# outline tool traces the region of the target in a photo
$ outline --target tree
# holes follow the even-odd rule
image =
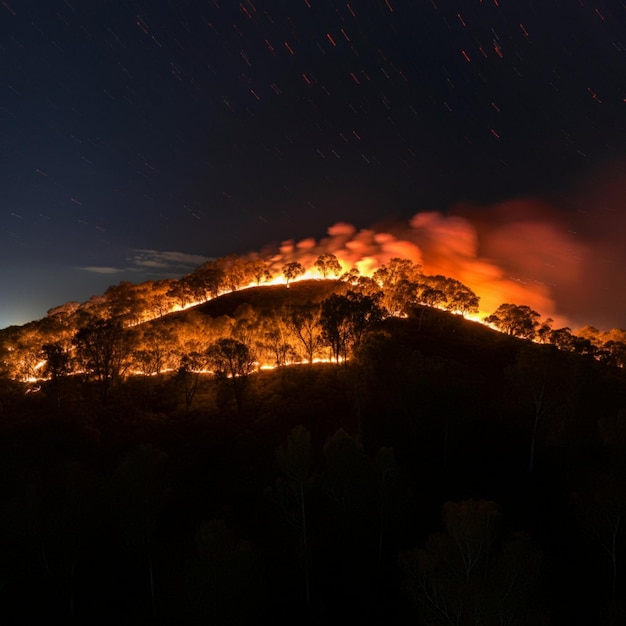
[[[225,287],[226,279],[224,269],[215,261],[208,261],[198,267],[191,276],[193,277],[194,290],[197,294],[202,293],[202,300],[209,298],[216,298]]]
[[[209,347],[207,354],[209,365],[218,380],[229,381],[234,394],[238,412],[241,416],[243,409],[244,393],[248,377],[254,370],[256,366],[255,359],[249,347],[244,343],[232,338],[221,338]]]
[[[624,368],[626,367],[626,342],[610,340],[604,344],[603,348],[605,355],[605,362],[608,364]]]
[[[195,534],[195,556],[189,559],[185,567],[186,615],[181,621],[187,624],[219,624],[223,626],[232,626],[257,621],[260,610],[266,597],[267,581],[261,566],[261,559],[250,543],[240,537],[220,518],[201,523]]]
[[[304,275],[305,271],[304,267],[297,261],[287,263],[282,266],[282,273],[286,281],[286,285],[288,286],[290,281],[294,280],[300,276]]]
[[[42,359],[41,347],[44,342],[50,341],[51,337],[46,334],[42,336],[38,323],[32,322],[23,326],[13,326],[4,330],[2,339],[3,349],[2,362],[8,371],[8,375],[15,380],[27,381],[41,377],[40,369],[45,363]]]
[[[256,344],[262,353],[269,358],[265,360],[266,364],[269,360],[274,366],[278,367],[283,366],[295,356],[295,352],[292,346],[288,341],[289,337],[288,329],[282,317],[278,315],[269,317],[261,317],[259,328],[257,330],[258,337]]]
[[[448,310],[460,313],[464,316],[468,314],[474,314],[478,313],[479,297],[468,287],[459,281],[454,279],[448,278],[446,282],[446,291],[445,289]]]
[[[354,265],[351,269],[343,273],[338,279],[350,285],[355,285],[358,280],[361,276],[359,269]]]
[[[270,281],[272,278],[272,274],[268,267],[266,262],[261,259],[252,259],[250,262],[250,270],[258,287],[262,281]]]
[[[75,334],[74,343],[81,366],[99,382],[102,402],[106,402],[112,385],[117,382],[124,372],[128,364],[127,358],[132,349],[132,339],[131,331],[124,330],[120,321],[104,319],[94,321],[89,325],[82,328]]]
[[[138,551],[146,560],[150,598],[153,613],[156,613],[156,593],[153,557],[153,540],[157,517],[166,500],[167,492],[167,468],[168,456],[158,448],[150,444],[143,444],[128,452],[119,464],[115,476],[115,493],[117,500],[117,510],[120,525],[125,534],[130,547]]]
[[[380,286],[385,291],[399,284],[400,282],[405,281],[416,283],[418,282],[422,272],[422,266],[408,259],[394,257],[388,263],[383,265],[374,272],[373,278]]]
[[[70,353],[63,344],[58,343],[52,343],[44,344],[42,351],[47,364],[44,367],[44,371],[50,378],[51,387],[57,398],[57,408],[60,408],[61,401],[60,384],[61,379],[67,376],[70,372]]]
[[[430,306],[434,306],[441,307],[452,312],[464,315],[478,312],[479,298],[471,289],[459,281],[442,275],[434,275],[432,276],[425,276],[420,280],[419,287],[419,301]],[[432,299],[436,301],[432,304],[428,303]]]
[[[573,388],[576,384],[576,375],[566,364],[573,362],[555,358],[560,354],[551,347],[527,345],[520,351],[514,364],[507,368],[506,372],[513,384],[513,391],[516,395],[516,405],[523,415],[532,417],[529,446],[528,472],[534,471],[537,444],[543,432],[554,426],[560,416],[567,415],[572,422],[572,407],[576,405],[576,394]],[[568,409],[567,402],[572,403]],[[570,429],[574,425],[570,421]]]
[[[151,318],[161,317],[171,312],[175,307],[175,299],[171,296],[170,291],[176,281],[172,279],[164,279],[156,281],[149,281],[150,288],[147,294],[146,298],[148,310]]]
[[[301,532],[303,552],[303,561],[305,580],[305,594],[307,611],[311,608],[309,554],[307,528],[307,512],[305,495],[306,487],[310,477],[312,459],[311,454],[311,435],[304,425],[298,425],[289,433],[286,446],[280,447],[276,455],[276,461],[279,468],[287,477],[288,482],[285,486],[289,488],[296,500],[300,528]]]
[[[349,291],[344,295],[333,294],[322,302],[320,322],[322,330],[322,338],[330,347],[334,358],[337,362],[346,360],[349,353],[358,347],[364,333],[371,324],[381,320],[383,316],[383,310],[379,304],[379,298],[372,296],[367,296],[357,292]]]
[[[199,294],[198,287],[198,277],[191,274],[187,274],[180,279],[174,282],[166,293],[167,297],[177,303],[180,308],[183,308],[197,300],[202,300],[207,299],[203,290]]]
[[[564,327],[555,330],[551,330],[548,336],[549,338],[549,342],[561,350],[566,351],[574,351],[574,336],[569,327]]]
[[[335,501],[343,518],[347,518],[353,505],[358,498],[364,499],[369,496],[373,490],[374,474],[373,465],[365,453],[360,437],[349,434],[342,427],[326,440],[323,450],[327,465],[325,476],[327,487],[327,491],[331,499]]]
[[[401,483],[401,470],[397,464],[393,447],[383,447],[378,450],[374,459],[377,480],[378,508],[378,536],[377,559],[377,571],[380,576],[385,536],[388,532],[387,527],[391,525],[391,511],[395,496],[396,501],[401,500],[398,494],[402,494]]]
[[[425,623],[435,625],[464,624],[524,624],[524,613],[530,610],[537,611],[536,603],[531,596],[533,583],[537,578],[541,554],[524,534],[511,533],[498,543],[496,534],[501,518],[497,504],[489,501],[466,500],[458,502],[445,502],[442,511],[444,530],[429,537],[425,548],[402,555],[401,559],[407,575],[406,586],[418,607]],[[540,615],[533,615],[534,620],[528,623],[541,623]]]
[[[46,363],[44,367],[45,373],[49,376],[52,381],[56,381],[60,378],[67,375],[70,370],[70,354],[62,344],[58,343],[49,343],[43,345],[42,350]]]
[[[626,480],[621,476],[611,473],[604,473],[593,478],[583,491],[573,494],[573,505],[588,534],[602,549],[610,561],[610,593],[612,610],[616,610],[618,571],[618,564],[620,552],[619,538],[626,518]]]
[[[186,408],[190,408],[194,397],[198,389],[200,378],[200,374],[205,364],[206,359],[199,352],[191,352],[181,356],[180,363],[177,374],[177,379],[183,390]]]
[[[527,339],[534,339],[539,323],[540,314],[526,305],[517,305],[508,303],[504,303],[499,306],[494,313],[484,319],[485,322],[494,326],[503,332],[512,336]]]
[[[160,374],[166,366],[166,362],[170,352],[173,341],[172,330],[162,325],[157,328],[150,325],[144,325],[143,331],[136,341],[136,348],[133,355],[137,365],[141,368],[141,372],[146,376],[151,376]]]
[[[383,292],[382,301],[384,306],[391,316],[396,316],[407,313],[417,300],[418,284],[409,281],[403,280],[393,286],[388,288],[386,292]]]
[[[110,317],[119,320],[125,326],[133,326],[140,323],[147,308],[147,303],[141,293],[141,287],[128,281],[122,281],[117,285],[109,287],[105,292],[104,296],[108,304]]]
[[[309,301],[304,304],[298,305],[292,305],[287,311],[285,319],[288,328],[301,344],[304,350],[307,360],[312,363],[316,352],[322,342],[322,331],[320,323],[321,308],[319,304]]]
[[[339,276],[342,270],[341,266],[336,256],[330,253],[325,253],[318,256],[317,260],[313,263],[324,279],[327,279],[330,274],[334,274],[335,276]]]
[[[234,254],[216,260],[216,265],[223,273],[225,287],[231,291],[235,291],[251,283],[255,276],[255,272],[254,265],[249,260]]]
[[[418,283],[421,276],[421,266],[408,259],[392,258],[388,264],[383,265],[374,272],[373,279],[379,286],[383,293],[382,302],[389,314],[395,316],[405,312],[409,306],[415,303]]]

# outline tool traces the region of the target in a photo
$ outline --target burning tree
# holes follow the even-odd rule
[[[280,367],[285,365],[295,357],[295,351],[289,340],[291,339],[288,327],[282,315],[272,315],[260,317],[257,333],[256,346],[261,355],[265,357],[262,361],[271,362],[275,367]]]
[[[391,315],[398,315],[406,311],[408,307],[415,303],[417,289],[421,274],[421,266],[408,259],[392,258],[389,263],[382,266],[373,273],[373,281],[382,289],[383,295],[382,303]]]
[[[123,329],[121,322],[113,320],[98,320],[80,329],[74,339],[78,359],[82,367],[93,375],[100,385],[102,402],[106,402],[111,387],[123,374],[128,364],[128,357],[132,350],[131,331]]]
[[[191,276],[193,277],[193,282],[199,292],[203,294],[203,300],[208,297],[212,298],[216,297],[225,286],[225,276],[223,268],[219,267],[215,261],[208,261],[196,269]]]
[[[320,323],[321,308],[319,304],[308,301],[304,304],[291,306],[287,312],[285,321],[288,328],[291,332],[299,341],[304,349],[307,360],[312,363],[317,350],[322,343],[322,329]]]
[[[264,260],[260,259],[252,259],[249,264],[250,270],[258,287],[262,281],[270,281],[272,278],[272,273]]]

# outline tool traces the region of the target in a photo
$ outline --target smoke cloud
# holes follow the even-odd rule
[[[475,291],[480,298],[481,313],[489,314],[504,302],[528,305],[546,317],[553,317],[556,326],[567,325],[574,329],[589,323],[603,329],[626,326],[626,292],[623,274],[626,263],[626,179],[623,166],[594,176],[569,193],[551,199],[520,198],[484,207],[460,205],[451,208],[447,215],[437,212],[420,212],[407,222],[359,230],[349,223],[337,223],[329,228],[326,239],[284,242],[273,259],[276,265],[289,260],[299,260],[306,268],[311,267],[318,255],[326,252],[336,254],[344,270],[356,267],[366,276],[394,257],[408,258],[422,265],[426,274],[442,274],[461,281]]]

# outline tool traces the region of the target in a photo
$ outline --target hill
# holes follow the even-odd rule
[[[616,524],[626,510],[626,379],[623,368],[579,343],[542,342],[536,323],[536,341],[500,331],[455,313],[407,299],[400,315],[387,314],[404,287],[381,289],[370,281],[307,280],[235,290],[183,310],[132,323],[135,290],[122,287],[86,307],[68,307],[39,322],[2,335],[5,359],[14,370],[35,372],[32,382],[0,377],[1,550],[0,589],[3,621],[117,623],[323,623],[342,618],[373,624],[443,623],[435,597],[441,598],[460,624],[480,614],[487,625],[505,617],[521,624],[601,623],[624,618],[625,576],[611,565],[625,556]],[[116,312],[122,317],[85,315],[86,310]]]

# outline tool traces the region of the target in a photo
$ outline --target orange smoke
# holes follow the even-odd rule
[[[564,228],[552,222],[529,218],[527,211],[520,213],[514,202],[489,209],[499,215],[516,214],[517,218],[500,223],[494,218],[491,228],[479,228],[465,216],[446,216],[437,212],[418,213],[407,223],[395,225],[383,232],[372,229],[358,230],[350,224],[338,223],[328,228],[328,236],[317,242],[311,238],[299,242],[287,241],[280,246],[280,252],[270,260],[277,273],[284,262],[297,260],[308,270],[307,277],[316,276],[313,264],[321,253],[332,253],[337,257],[344,272],[356,266],[363,275],[370,275],[379,267],[395,257],[407,258],[422,265],[426,275],[441,274],[458,280],[470,287],[480,298],[481,314],[490,314],[503,302],[528,305],[545,316],[554,318],[557,325],[567,324],[566,316],[558,309],[552,289],[558,283],[576,284],[580,276],[580,260],[585,254],[585,248],[574,241]]]

